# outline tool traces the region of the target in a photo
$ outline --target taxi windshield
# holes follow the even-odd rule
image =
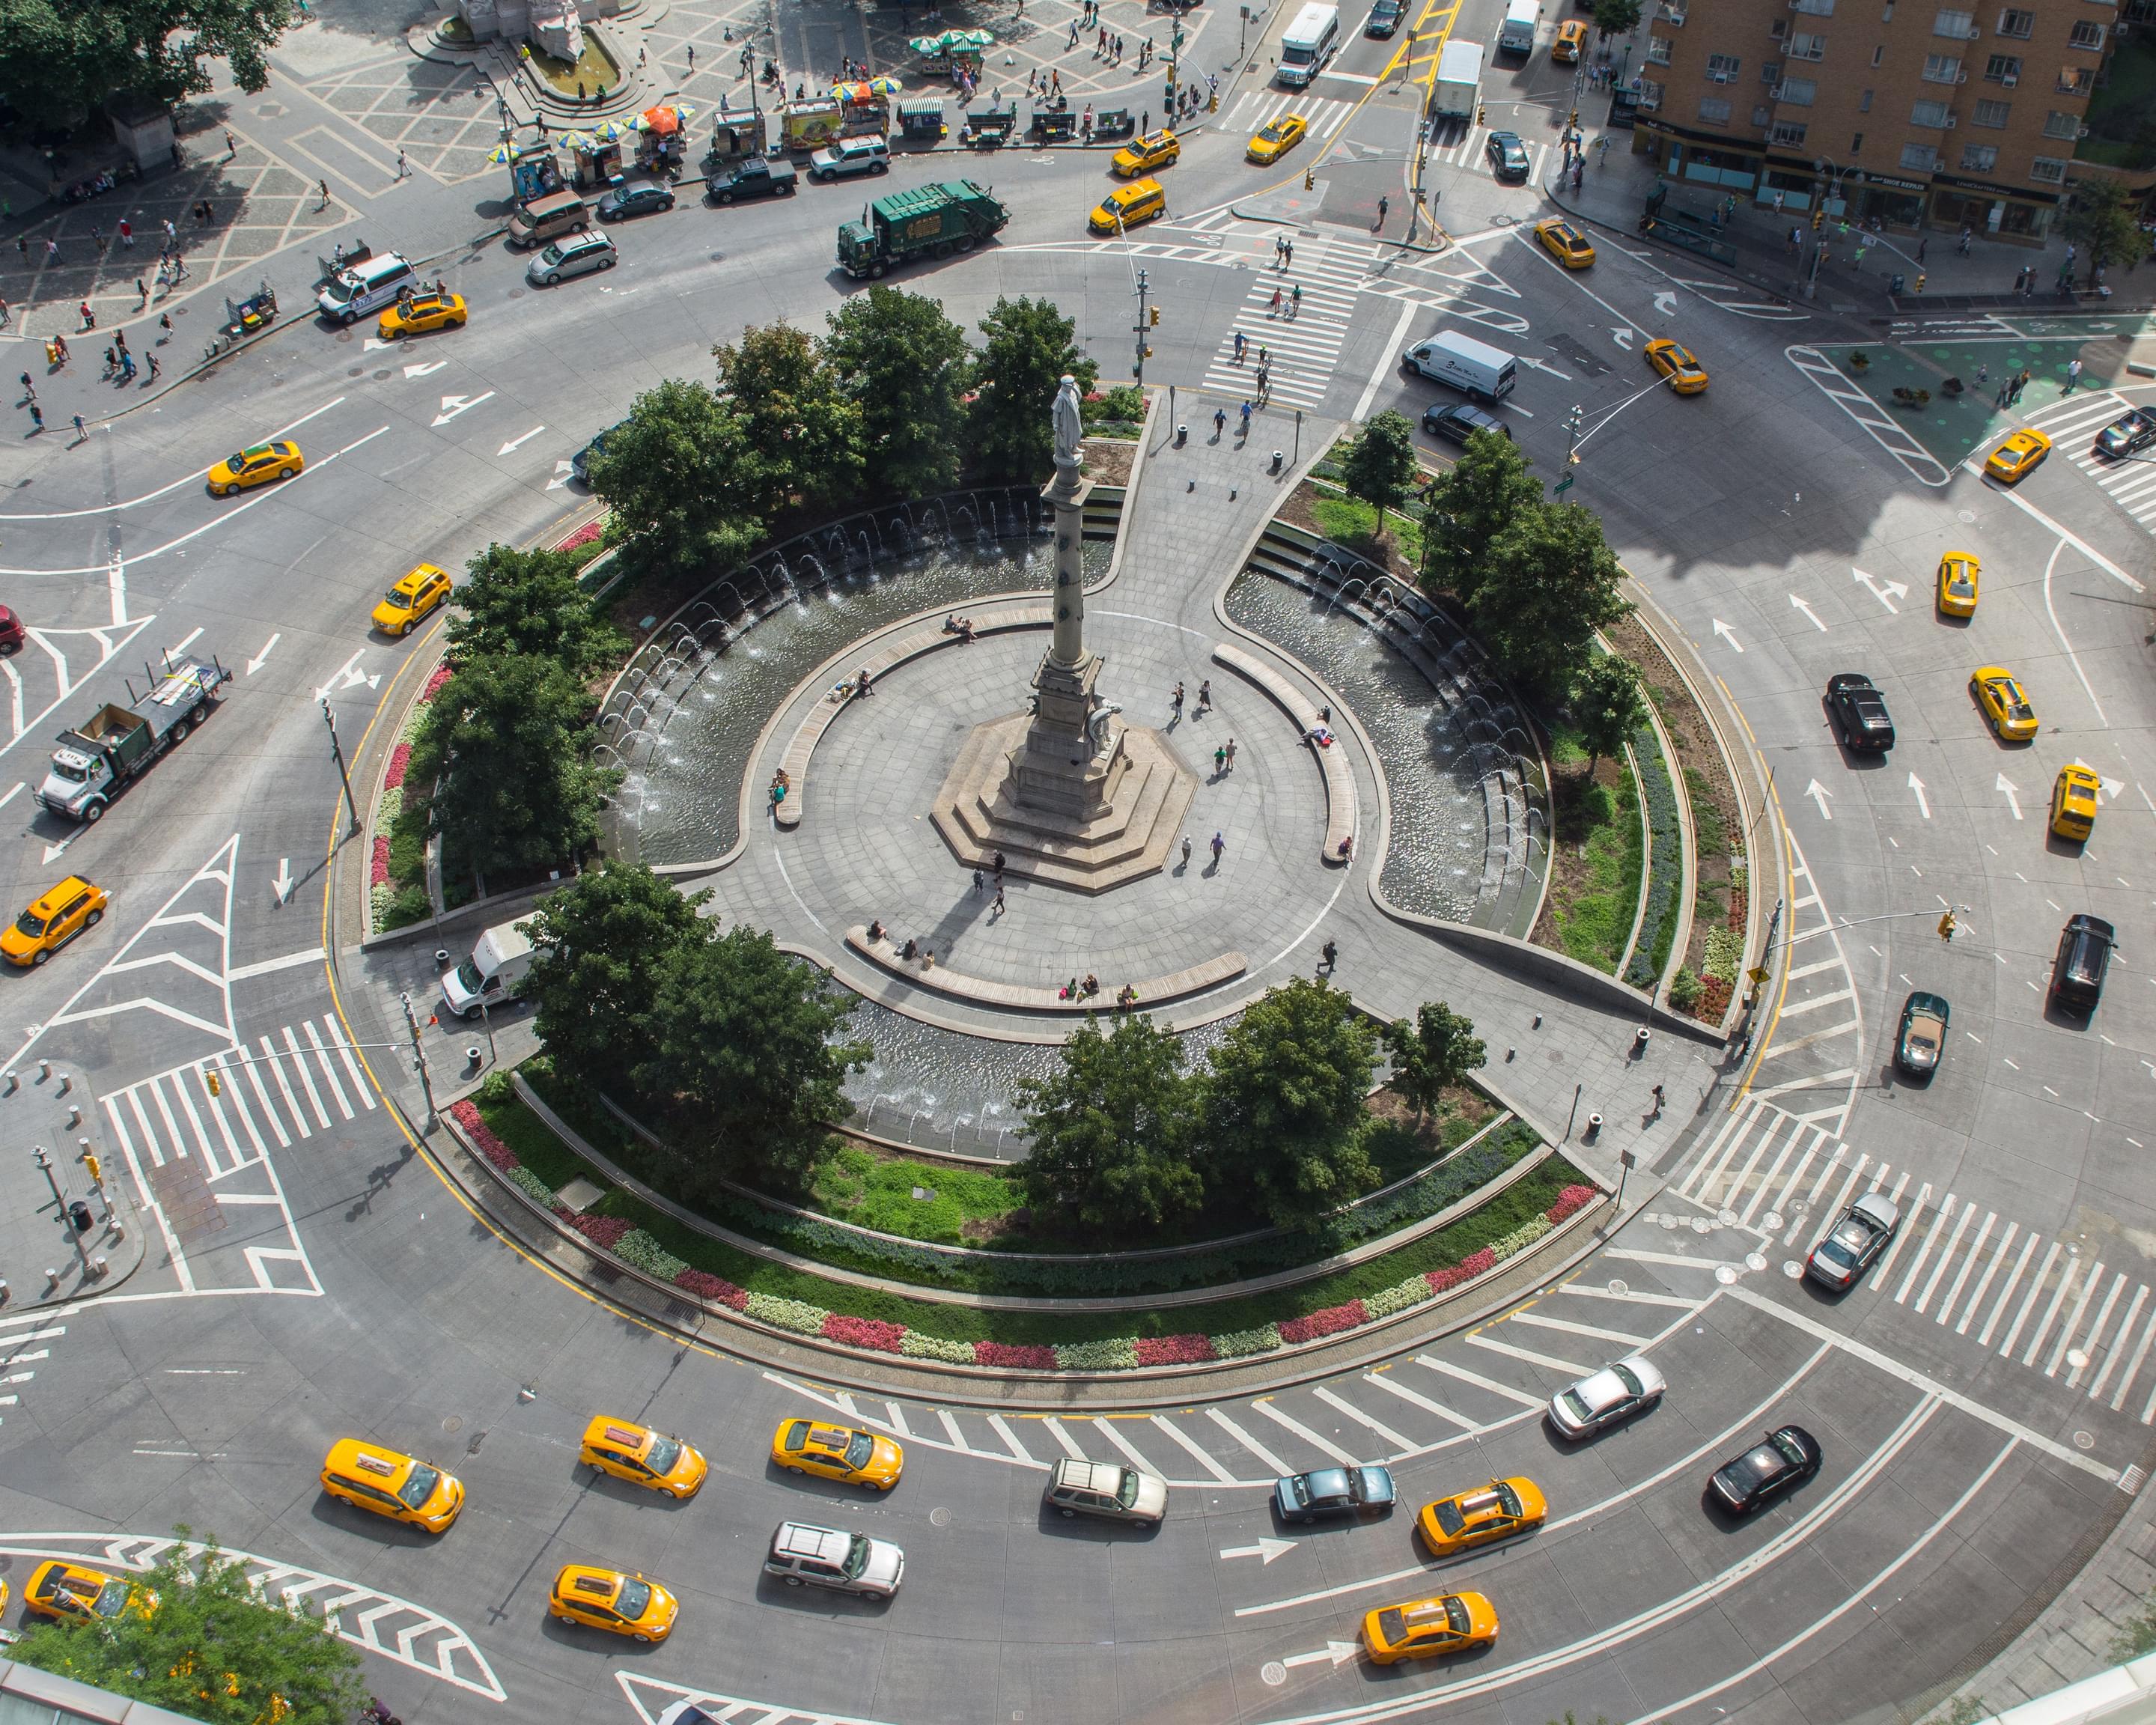
[[[875,1441],[872,1434],[864,1431],[854,1433],[849,1442],[844,1455],[845,1464],[850,1470],[858,1471],[866,1468],[874,1455]]]
[[[90,1609],[99,1616],[108,1618],[117,1617],[126,1607],[129,1595],[128,1584],[117,1579],[106,1582],[90,1604]]]
[[[44,920],[37,916],[33,910],[27,910],[18,917],[15,927],[18,932],[32,938],[42,937],[48,925]]]
[[[393,608],[409,608],[413,603],[413,595],[400,588],[393,588],[387,592],[384,598],[384,603]]]
[[[646,1464],[654,1473],[663,1476],[671,1472],[680,1458],[683,1448],[679,1440],[661,1436],[654,1438],[649,1455],[645,1459]]]
[[[435,1491],[441,1479],[439,1471],[423,1463],[417,1463],[397,1495],[406,1506],[416,1511],[423,1508]]]
[[[624,1619],[632,1622],[640,1620],[649,1603],[652,1591],[650,1584],[640,1579],[630,1579],[624,1582],[615,1603],[615,1609]]]
[[[244,468],[248,458],[248,452],[241,451],[228,456],[222,465],[230,470],[237,471]]]

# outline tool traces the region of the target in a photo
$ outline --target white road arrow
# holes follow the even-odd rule
[[[1294,1542],[1261,1536],[1256,1543],[1246,1546],[1223,1548],[1219,1552],[1220,1559],[1226,1560],[1255,1556],[1260,1558],[1264,1564],[1268,1565],[1277,1558],[1294,1548]]]
[[[1889,580],[1881,583],[1862,570],[1852,568],[1854,582],[1864,586],[1874,594],[1891,613],[1898,613],[1898,608],[1894,602],[1896,598],[1906,597],[1909,590],[1906,584]]]
[[[1907,776],[1907,786],[1916,796],[1922,819],[1929,819],[1931,816],[1926,787],[1922,782],[1912,770]]]
[[[274,633],[264,644],[260,652],[248,661],[245,667],[246,674],[252,676],[267,660],[281,637],[281,632]]]
[[[1712,632],[1725,639],[1733,650],[1742,655],[1744,649],[1728,624],[1718,619],[1714,619],[1712,624]]]
[[[295,883],[290,874],[288,858],[280,858],[280,869],[273,882],[277,901],[280,905],[288,902]]]
[[[393,348],[396,344],[377,337],[367,337],[363,342],[362,352],[387,351]]]
[[[1329,1640],[1324,1649],[1288,1656],[1280,1662],[1288,1668],[1327,1661],[1336,1667],[1356,1656],[1358,1651],[1358,1643]]]
[[[1564,381],[1573,381],[1571,375],[1535,357],[1523,355],[1519,357],[1520,362]]]
[[[1804,794],[1814,798],[1823,819],[1830,821],[1832,817],[1829,802],[1830,794],[1817,779],[1814,778],[1805,788]]]
[[[347,689],[357,687],[363,684],[371,690],[378,687],[382,674],[367,675],[359,670],[355,665],[347,666],[342,673],[342,687]]]
[[[2018,788],[2002,772],[1996,777],[1994,788],[2005,796],[2014,819],[2018,822],[2024,819],[2018,800]]]
[[[559,459],[555,465],[555,476],[548,481],[546,490],[551,490],[565,487],[573,475],[573,462],[566,459]]]
[[[479,396],[469,398],[458,395],[446,395],[441,398],[442,412],[431,422],[435,428],[445,424],[461,414],[493,398],[495,392],[489,391]]]
[[[517,438],[504,444],[498,451],[498,455],[506,455],[514,451],[522,444],[542,433],[547,428],[542,424]]]
[[[1676,308],[1676,295],[1672,291],[1664,290],[1656,293],[1654,297],[1654,305],[1658,316],[1667,316],[1673,315]]]
[[[1805,600],[1792,593],[1789,599],[1793,608],[1800,611],[1820,632],[1827,632],[1828,626],[1820,619]]]
[[[366,649],[361,649],[355,651],[343,665],[323,685],[314,691],[315,699],[318,704],[339,689],[354,686],[366,679],[356,668]]]
[[[405,378],[408,380],[426,377],[446,368],[449,362],[444,361],[406,365],[403,369]]]
[[[1612,327],[1612,335],[1618,345],[1627,351],[1631,351],[1633,336],[1635,332],[1629,327]]]
[[[2115,800],[2122,795],[2125,788],[2124,782],[2100,777],[2100,783],[2106,800]]]
[[[80,836],[79,833],[54,845],[49,845],[44,848],[43,863],[49,865],[60,856],[72,843],[74,836]]]

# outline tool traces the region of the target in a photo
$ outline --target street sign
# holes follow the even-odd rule
[[[1575,475],[1567,473],[1554,488],[1554,494],[1561,494],[1573,485]]]

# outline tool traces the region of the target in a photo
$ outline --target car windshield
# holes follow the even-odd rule
[[[413,596],[402,588],[392,588],[385,593],[384,603],[393,608],[409,608],[413,603]]]
[[[117,1617],[126,1607],[129,1594],[128,1584],[115,1579],[105,1583],[90,1603],[90,1609],[97,1615],[108,1618]]]
[[[1802,1448],[1794,1437],[1785,1432],[1777,1432],[1772,1440],[1774,1447],[1792,1465],[1801,1465],[1804,1458]]]
[[[847,1579],[858,1579],[865,1571],[872,1550],[872,1542],[865,1536],[856,1534],[852,1537],[847,1556],[843,1566],[843,1572]]]
[[[1311,1489],[1306,1476],[1289,1476],[1284,1482],[1286,1496],[1299,1507],[1307,1505],[1311,1499]]]
[[[1466,1634],[1471,1627],[1470,1615],[1464,1602],[1456,1596],[1448,1596],[1443,1602],[1448,1625],[1456,1633]]]
[[[1283,64],[1305,64],[1312,63],[1315,59],[1314,50],[1311,47],[1284,43],[1281,58]]]
[[[661,1436],[654,1439],[645,1463],[654,1473],[663,1476],[670,1472],[680,1459],[683,1447],[679,1440]]]
[[[624,1581],[615,1602],[615,1609],[622,1617],[632,1622],[640,1620],[650,1601],[652,1589],[649,1583],[639,1579],[632,1579]]]
[[[1610,1367],[1611,1373],[1620,1382],[1630,1394],[1635,1396],[1644,1394],[1644,1384],[1634,1371],[1625,1364],[1619,1363]]]
[[[87,772],[85,768],[55,759],[50,763],[53,776],[67,782],[79,783],[87,782]]]
[[[422,1509],[435,1491],[442,1477],[439,1471],[424,1463],[415,1465],[410,1476],[398,1491],[398,1497],[407,1507],[415,1510]]]
[[[248,452],[241,451],[227,457],[223,465],[229,470],[236,471],[243,468],[248,459]]]
[[[45,932],[48,924],[31,910],[27,910],[18,916],[15,926],[18,932],[32,938],[41,937]]]
[[[1523,1507],[1518,1495],[1508,1483],[1500,1482],[1495,1486],[1495,1494],[1500,1508],[1507,1517],[1518,1517],[1523,1514]]]
[[[1448,1500],[1437,1503],[1434,1508],[1435,1517],[1442,1531],[1448,1536],[1457,1536],[1465,1528],[1466,1520],[1456,1501]]]
[[[1124,1508],[1130,1508],[1134,1505],[1138,1493],[1140,1480],[1136,1470],[1124,1469],[1122,1474],[1116,1494],[1117,1503]]]
[[[875,1440],[871,1434],[859,1430],[852,1435],[844,1451],[844,1462],[849,1469],[858,1471],[868,1466],[874,1454]]]
[[[483,986],[484,978],[475,961],[468,957],[458,965],[454,973],[457,982],[467,993],[476,994]]]
[[[552,244],[546,247],[540,255],[542,261],[552,265],[560,263],[565,254],[558,244]]]

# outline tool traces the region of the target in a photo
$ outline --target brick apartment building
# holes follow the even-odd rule
[[[1650,151],[1673,182],[1722,190],[1803,214],[1823,201],[1827,216],[1907,231],[1927,227],[2040,244],[2057,218],[2092,91],[2118,22],[2113,0],[1662,0],[1651,7],[1635,149]]]

